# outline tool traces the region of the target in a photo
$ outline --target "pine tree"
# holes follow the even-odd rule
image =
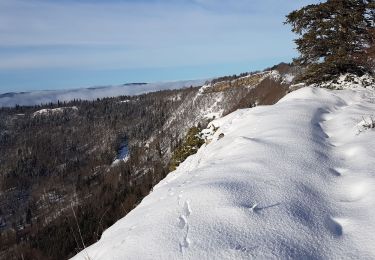
[[[28,224],[32,224],[32,216],[30,208],[28,208],[26,215],[26,223]]]
[[[309,5],[299,10],[294,11],[287,15],[287,19],[285,23],[291,24],[293,32],[301,36],[296,41],[297,49],[300,53],[300,57],[295,59],[295,63],[305,68],[304,74],[299,80],[311,83],[327,80],[344,73],[350,73],[361,75],[371,70],[365,64],[361,62],[359,57],[363,57],[367,48],[373,44],[373,39],[370,32],[374,27],[374,13],[375,7],[374,0],[329,0],[323,3]]]

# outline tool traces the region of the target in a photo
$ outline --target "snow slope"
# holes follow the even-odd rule
[[[375,259],[375,129],[358,130],[363,116],[368,116],[375,113],[375,91],[361,88],[334,91],[330,90],[307,87],[289,94],[273,106],[264,106],[237,111],[213,122],[220,127],[211,143],[202,147],[197,154],[190,157],[155,187],[153,192],[125,217],[104,232],[100,240],[77,255],[74,259],[123,259],[323,259]],[[217,139],[220,133],[226,134],[222,139]]]

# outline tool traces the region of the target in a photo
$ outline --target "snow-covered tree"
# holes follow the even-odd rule
[[[286,23],[292,25],[292,31],[301,36],[295,40],[300,56],[294,61],[298,64],[306,68],[304,75],[299,79],[311,83],[330,79],[342,73],[351,73],[360,75],[370,71],[366,63],[361,62],[359,57],[363,57],[369,47],[373,45],[374,38],[371,35],[371,31],[374,27],[375,15],[374,17],[375,4],[375,0],[329,0],[323,3],[309,5],[294,11],[287,15]]]

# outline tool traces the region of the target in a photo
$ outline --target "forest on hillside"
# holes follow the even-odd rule
[[[78,100],[30,107],[17,106],[13,108],[0,108],[0,259],[64,259],[74,255],[86,247],[100,239],[102,232],[133,209],[150,192],[154,186],[205,142],[199,138],[199,133],[213,118],[211,114],[225,115],[237,109],[251,107],[264,104],[273,104],[287,93],[290,85],[285,80],[297,70],[286,64],[281,64],[268,71],[257,73],[245,73],[240,76],[230,76],[208,82],[203,91],[200,87],[188,87],[177,90],[167,90],[135,96],[124,96],[87,101]]]
[[[171,113],[176,110],[186,95],[198,88],[187,88],[180,90],[155,92],[134,97],[124,96],[93,101],[76,101],[32,107],[0,108],[0,203],[0,259],[56,259],[71,256],[93,242],[100,238],[101,232],[131,210],[167,172],[167,166],[158,142],[158,136],[163,134],[160,130]],[[125,160],[118,160],[117,164],[113,165],[119,150],[125,142],[130,153]],[[172,136],[169,140],[172,151],[179,142]]]

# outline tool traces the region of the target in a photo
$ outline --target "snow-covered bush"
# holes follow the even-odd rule
[[[366,118],[364,117],[362,117],[362,121],[358,124],[358,134],[369,129],[375,129],[375,120],[373,116],[370,116]]]
[[[341,89],[354,88],[363,87],[365,88],[370,87],[375,88],[375,79],[372,75],[366,74],[360,77],[356,75],[352,74],[344,74],[335,79],[328,81],[323,82],[321,83],[313,84],[313,86],[324,88],[333,89]]]

